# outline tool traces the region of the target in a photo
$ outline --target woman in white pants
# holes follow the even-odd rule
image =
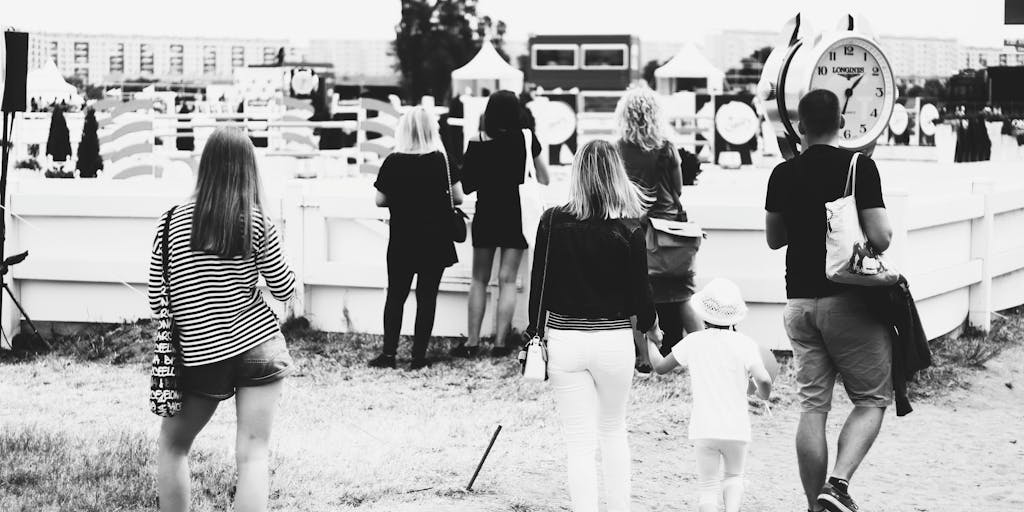
[[[625,420],[635,357],[632,322],[654,339],[661,340],[647,276],[645,228],[641,221],[643,195],[629,180],[615,147],[605,141],[592,141],[583,146],[574,158],[568,204],[548,210],[542,218],[538,232],[533,265],[528,335],[547,332],[549,356],[548,370],[567,445],[569,490],[573,512],[598,512],[598,486],[596,452],[600,448],[608,512],[622,512],[630,509],[630,458]]]

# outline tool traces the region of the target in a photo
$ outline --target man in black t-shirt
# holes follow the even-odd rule
[[[856,512],[858,508],[848,494],[849,481],[877,437],[886,408],[892,401],[891,339],[887,327],[871,315],[857,287],[834,283],[825,278],[825,231],[824,204],[843,196],[853,153],[837,147],[838,132],[844,124],[838,97],[830,91],[810,91],[798,104],[804,151],[792,160],[780,164],[773,170],[768,186],[766,202],[766,234],[769,247],[776,249],[786,246],[786,284],[788,301],[784,312],[785,328],[791,341],[796,362],[798,392],[802,410],[796,441],[800,474],[810,511]],[[869,156],[858,156],[854,191],[862,229],[870,244],[880,252],[888,249],[892,233],[882,196],[878,170]],[[825,426],[837,374],[841,376],[848,396],[855,406],[841,431],[835,465],[827,481],[828,447]]]

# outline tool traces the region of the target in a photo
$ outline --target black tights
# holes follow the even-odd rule
[[[659,326],[663,333],[663,340],[660,349],[663,356],[667,356],[671,351],[672,347],[678,343],[685,335],[684,321],[680,303],[675,302],[671,303],[659,303],[655,304],[658,317]]]
[[[411,290],[413,276],[417,275],[416,292],[417,308],[415,322],[412,355],[414,359],[421,359],[425,357],[434,322],[439,287],[444,268],[425,270],[418,270],[398,265],[388,264],[388,283],[387,296],[384,311],[384,335],[383,354],[396,356],[402,325],[404,304]]]

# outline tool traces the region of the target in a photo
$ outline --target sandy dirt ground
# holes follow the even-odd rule
[[[417,374],[336,367],[329,371],[310,370],[290,380],[277,422],[273,443],[273,510],[445,511],[569,511],[565,482],[564,452],[550,394],[545,386],[519,383],[510,364],[482,361],[438,366]],[[921,512],[1024,511],[1024,347],[1018,346],[1003,353],[977,373],[969,390],[957,390],[929,402],[915,404],[915,413],[900,419],[890,410],[879,440],[852,482],[851,491],[864,511]],[[145,369],[47,359],[36,363],[0,365],[0,428],[47,428],[90,440],[135,431],[155,438],[159,420],[145,409]],[[636,379],[628,422],[632,449],[634,511],[696,510],[693,451],[686,437],[688,406],[684,374]],[[771,417],[758,407],[753,408],[754,439],[748,460],[745,510],[776,512],[806,510],[796,470],[793,438],[798,412],[790,390],[784,389]],[[197,448],[231,461],[234,419],[231,402],[227,401],[197,442]],[[499,422],[505,427],[472,492],[462,491],[494,427]],[[829,422],[832,444],[850,405],[844,398],[839,400]]]

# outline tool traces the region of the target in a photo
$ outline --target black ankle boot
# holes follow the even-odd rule
[[[395,355],[381,354],[367,363],[369,367],[376,368],[389,368],[394,369],[396,366],[396,360]]]

